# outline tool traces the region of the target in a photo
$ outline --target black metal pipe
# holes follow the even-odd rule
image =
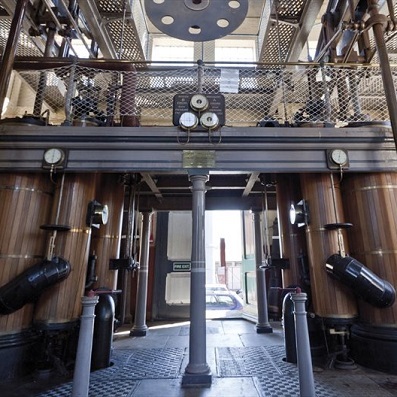
[[[384,37],[385,28],[384,26],[387,22],[387,17],[378,13],[380,8],[378,0],[368,0],[368,10],[370,17],[366,24],[372,24],[373,32],[379,59],[383,85],[392,128],[393,135],[396,146],[397,146],[397,101],[394,83],[389,60],[388,53]]]
[[[379,308],[384,308],[392,306],[395,300],[395,288],[387,281],[382,279],[354,258],[347,256],[343,257],[338,254],[334,254],[327,259],[326,264],[326,269],[329,275],[352,289],[354,293],[367,302]]]
[[[115,306],[114,300],[111,294],[112,290],[107,294],[99,294],[99,300],[95,308],[95,316],[93,342],[91,360],[91,370],[95,370],[110,367],[111,349],[112,345],[114,324]]]
[[[0,68],[0,115],[1,115],[12,71],[21,29],[26,10],[29,0],[17,0],[13,17],[5,49],[4,51]]]
[[[41,115],[42,106],[44,101],[45,87],[46,89],[47,72],[43,70],[40,74],[34,105],[33,111],[33,115],[37,117]],[[52,22],[47,25],[47,39],[44,54],[45,57],[51,57],[51,56],[55,41],[56,27]]]
[[[286,356],[285,361],[291,363],[297,363],[296,339],[295,332],[294,307],[293,302],[291,299],[291,291],[285,295],[283,301],[282,310],[283,326],[285,346],[285,350]]]
[[[35,301],[45,289],[67,278],[71,270],[71,266],[69,262],[62,258],[53,256],[52,260],[45,260],[31,267],[6,284],[0,287],[0,314],[4,315],[12,313],[21,308],[27,303]]]

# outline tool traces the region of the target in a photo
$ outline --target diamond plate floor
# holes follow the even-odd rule
[[[116,333],[113,346],[111,367],[91,373],[89,397],[283,397],[299,397],[299,377],[296,365],[284,362],[283,358],[285,354],[282,331],[278,324],[274,324],[274,332],[270,334],[257,334],[253,323],[242,320],[213,321],[207,322],[207,361],[214,377],[210,388],[181,388],[182,376],[188,362],[189,325],[184,323],[153,325],[145,337],[129,337],[129,330]],[[384,397],[397,396],[397,376],[385,374],[360,368],[350,371],[314,367],[316,397]],[[45,381],[32,377],[18,384],[0,383],[0,397],[65,397],[71,395],[72,384],[70,380],[50,378]]]

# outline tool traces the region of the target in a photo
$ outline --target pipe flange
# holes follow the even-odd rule
[[[151,22],[162,32],[168,35],[182,40],[199,42],[215,40],[225,36],[237,29],[244,21],[248,11],[248,0],[179,0],[181,5],[175,6],[175,0],[145,0],[145,7],[147,15]]]

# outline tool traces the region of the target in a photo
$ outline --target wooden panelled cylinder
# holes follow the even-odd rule
[[[302,197],[300,190],[300,182],[298,174],[277,174],[276,195],[279,218],[280,232],[280,240],[282,253],[282,257],[289,259],[290,268],[282,270],[283,286],[285,288],[298,285],[304,288],[304,282],[301,278],[299,267],[298,258],[301,254],[306,254],[306,247],[305,232],[304,228],[299,228],[295,225],[292,225],[289,218],[289,212],[291,205],[299,202]]]
[[[117,289],[117,270],[109,270],[109,259],[118,259],[119,257],[122,227],[122,221],[124,202],[124,187],[120,180],[120,175],[116,174],[103,174],[97,177],[96,192],[96,200],[102,204],[108,206],[109,216],[108,221],[106,225],[101,225],[99,229],[93,228],[90,252],[92,255],[94,252],[97,257],[96,268],[97,281],[92,288],[100,288]]]
[[[393,286],[397,287],[397,173],[379,173],[375,174],[362,174],[346,175],[342,184],[343,192],[343,202],[346,213],[354,226],[349,233],[350,255],[367,267],[380,277],[390,282]],[[388,308],[379,309],[359,299],[359,306],[360,320],[365,323],[380,326],[397,327],[397,303]]]
[[[54,186],[51,182],[48,174],[0,174],[0,286],[5,285],[25,270],[39,262],[45,258],[47,234],[39,227],[48,222],[50,216]],[[13,313],[0,316],[0,335],[14,333],[28,328],[32,325],[33,311],[33,303],[29,303]]]
[[[340,188],[337,175],[332,179],[330,174],[301,174],[301,186],[303,197],[307,202],[310,210],[310,224],[306,228],[306,237],[310,269],[311,287],[314,310],[317,315],[332,322],[339,320],[346,321],[357,316],[357,305],[352,292],[347,288],[331,278],[327,273],[325,265],[328,257],[339,252],[338,236],[336,230],[326,230],[324,226],[331,223],[346,222],[343,211]],[[344,235],[345,248],[348,253],[347,237]],[[332,189],[332,180],[334,185]]]
[[[50,327],[62,327],[79,319],[81,312],[81,298],[84,294],[88,258],[91,235],[91,228],[87,226],[86,221],[87,207],[89,202],[94,199],[96,177],[89,174],[65,174],[64,189],[60,189],[62,183],[58,183],[56,196],[55,196],[51,222],[55,222],[59,199],[60,207],[58,224],[69,225],[72,230],[65,232],[58,232],[55,242],[54,256],[59,256],[69,261],[71,265],[71,272],[68,278],[42,294],[37,303],[34,318],[35,323],[43,328]]]

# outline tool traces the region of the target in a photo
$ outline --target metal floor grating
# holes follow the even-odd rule
[[[130,396],[136,386],[139,382],[137,380],[121,379],[115,379],[111,379],[103,380],[91,380],[89,388],[89,397],[108,397],[112,396],[117,397],[125,397]],[[69,383],[62,385],[40,394],[36,397],[70,397],[72,390],[72,384],[70,381]]]
[[[180,386],[184,368],[182,364],[186,362],[187,356],[187,348],[163,348],[153,349],[143,348],[139,349],[117,349],[113,350],[111,367],[93,372],[90,378],[89,397],[143,397],[142,386],[152,382],[156,385],[162,385],[159,390],[154,386],[154,393],[149,396],[163,397],[162,387],[168,387],[166,397],[179,397],[185,395]],[[251,379],[257,391],[247,390],[248,395],[257,395],[261,397],[295,397],[300,395],[299,384],[299,373],[296,365],[282,361],[285,354],[284,345],[271,346],[239,347],[221,347],[213,349],[215,353],[214,386],[220,381],[229,381],[233,383],[238,379]],[[396,396],[397,384],[395,377],[386,374],[376,373],[369,375],[360,370],[351,371],[325,370],[314,368],[316,397],[387,397]],[[72,385],[71,381],[37,394],[29,394],[29,396],[46,397],[66,397],[71,395]],[[227,390],[227,397],[234,397],[233,390]],[[217,394],[203,394],[203,396],[225,397]],[[186,396],[197,396],[202,394],[186,394]]]
[[[266,347],[216,348],[219,376],[223,377],[250,376],[256,377],[256,381],[265,397],[295,397],[300,395],[298,366],[282,360],[285,355],[285,346],[274,346]],[[393,396],[375,381],[364,375],[353,372],[349,375],[346,371],[342,372],[332,371],[314,372],[316,397],[388,397]]]

